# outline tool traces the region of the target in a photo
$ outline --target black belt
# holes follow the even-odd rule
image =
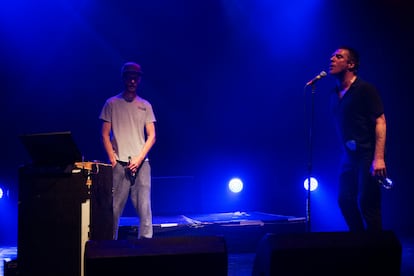
[[[123,161],[117,160],[117,163],[121,164],[123,166],[128,166],[129,162],[125,162]],[[146,157],[144,160],[145,163],[145,161],[149,161],[148,157],[147,159]]]
[[[117,163],[121,164],[123,166],[128,166],[128,162],[124,162],[124,161],[117,160]]]

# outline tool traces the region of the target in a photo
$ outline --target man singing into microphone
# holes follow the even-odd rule
[[[102,121],[102,139],[104,147],[113,168],[113,217],[114,221],[113,230],[113,238],[117,240],[118,232],[119,220],[121,216],[129,195],[139,217],[140,222],[139,225],[138,238],[152,238],[153,234],[152,223],[152,216],[150,196],[151,188],[150,166],[148,158],[148,154],[155,142],[155,118],[151,104],[147,101],[137,95],[137,88],[140,83],[142,74],[141,66],[133,62],[126,62],[122,68],[122,76],[124,87],[122,92],[108,99],[105,103],[99,117]]]
[[[339,180],[338,204],[350,231],[382,231],[381,199],[381,188],[377,181],[377,177],[386,177],[385,151],[386,133],[386,122],[382,100],[376,88],[371,84],[363,80],[357,75],[359,67],[359,55],[354,49],[344,46],[337,49],[332,55],[330,59],[329,74],[336,78],[337,83],[336,92],[333,96],[332,106],[337,128],[344,152]]]

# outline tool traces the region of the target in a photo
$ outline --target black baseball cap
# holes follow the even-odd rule
[[[122,76],[123,76],[127,73],[138,73],[136,74],[142,75],[143,73],[140,65],[134,62],[126,62],[122,67],[121,73],[122,71]]]

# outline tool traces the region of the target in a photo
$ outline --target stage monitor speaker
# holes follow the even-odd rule
[[[385,231],[380,233],[372,233],[364,232],[360,233],[348,232],[314,232],[302,233],[266,234],[258,244],[257,252],[253,267],[253,275],[319,275],[396,275],[400,275],[402,247],[400,242],[396,236],[392,231]]]
[[[228,269],[228,261],[226,244],[224,238],[220,236],[182,236],[180,237],[155,237],[151,239],[92,241],[87,241],[85,249],[85,276],[110,275],[203,275],[209,276],[214,275],[227,275]]]

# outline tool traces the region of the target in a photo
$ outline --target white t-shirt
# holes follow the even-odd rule
[[[145,143],[146,136],[145,129],[145,125],[156,121],[151,104],[137,95],[134,100],[130,102],[126,101],[121,93],[108,99],[105,103],[100,114],[99,118],[112,124],[111,135],[111,141],[117,160],[125,162],[128,162],[128,157],[138,155],[141,151]]]

